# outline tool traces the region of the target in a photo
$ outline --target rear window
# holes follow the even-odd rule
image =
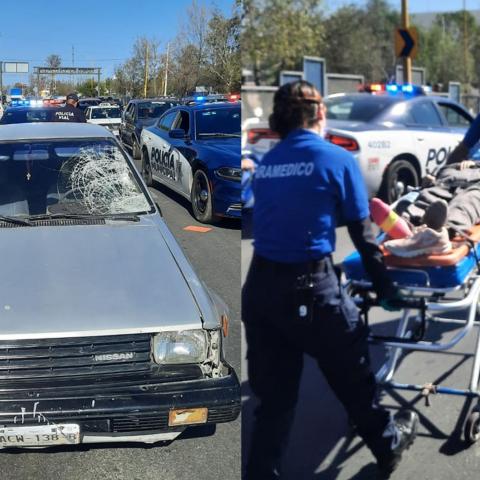
[[[176,105],[178,104],[174,102],[143,102],[138,104],[138,117],[143,119],[150,118],[158,118],[165,112]]]
[[[369,122],[389,108],[396,100],[391,97],[365,94],[366,95],[344,95],[336,97],[326,98],[324,102],[327,108],[327,119],[334,120]]]
[[[32,110],[24,111],[7,110],[4,114],[0,121],[0,124],[13,124],[22,123],[41,122],[45,122],[52,121],[51,119],[52,111],[33,109]]]

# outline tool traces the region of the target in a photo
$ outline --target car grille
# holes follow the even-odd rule
[[[105,374],[144,372],[150,370],[150,334],[136,334],[134,335],[125,335],[55,339],[0,341],[0,381],[51,378],[94,376]]]
[[[228,209],[228,211],[240,211],[242,210],[242,206],[239,202],[238,204],[232,204]]]

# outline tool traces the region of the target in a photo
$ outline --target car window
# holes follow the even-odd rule
[[[131,102],[127,108],[126,114],[127,113],[133,117],[134,113],[134,104],[132,103]]]
[[[135,175],[123,152],[112,139],[72,139],[68,140],[23,141],[0,143],[0,214],[19,216],[52,213],[66,213],[92,215],[144,212],[151,209],[150,203],[137,182]]]
[[[437,103],[438,106],[442,112],[449,126],[456,127],[469,127],[471,123],[470,118],[462,110],[451,104],[443,103]]]
[[[92,113],[91,118],[94,119],[116,119],[121,117],[121,113],[119,108],[116,108],[106,107],[104,108],[96,108],[91,110]]]
[[[440,117],[435,107],[431,101],[427,101],[425,102],[421,102],[410,105],[409,111],[413,124],[425,126],[433,126],[438,127],[442,126],[442,122]]]
[[[196,126],[196,134],[197,138],[217,137],[240,137],[240,119],[241,115],[239,106],[233,106],[230,108],[211,108],[199,110],[195,112]]]
[[[181,109],[180,114],[180,115],[176,123],[178,124],[174,128],[183,129],[187,134],[189,131],[190,117],[188,112]]]
[[[19,111],[15,109],[6,110],[0,121],[0,124],[12,124],[23,123],[40,122],[44,122],[51,121],[52,117],[52,112],[56,112],[56,109],[47,109],[49,110],[31,108],[31,110],[25,110]]]
[[[398,100],[388,96],[382,96],[362,94],[363,95],[349,95],[333,96],[324,100],[327,111],[327,119],[336,120],[343,120],[367,122],[371,121],[377,116],[386,110]]]
[[[160,119],[158,126],[158,128],[165,131],[169,131],[172,128],[173,124],[178,112],[174,111],[167,114]]]

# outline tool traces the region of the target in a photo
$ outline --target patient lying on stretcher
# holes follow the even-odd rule
[[[472,227],[480,222],[480,162],[467,160],[459,163],[449,164],[440,169],[435,177],[425,177],[424,182],[425,186],[413,202],[400,201],[396,209],[401,215],[412,227],[412,235],[406,238],[391,240],[384,243],[384,247],[394,255],[402,257],[415,257],[421,255],[450,253],[452,246],[451,239],[458,234],[465,235]]]

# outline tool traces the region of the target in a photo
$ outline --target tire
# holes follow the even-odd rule
[[[140,147],[135,137],[133,137],[132,140],[132,155],[133,159],[137,160],[140,159],[141,154],[140,149]]]
[[[408,160],[402,158],[391,163],[386,172],[384,178],[379,194],[381,198],[389,204],[391,204],[408,192],[407,186],[418,187],[419,183],[419,179],[417,171],[414,165]]]
[[[478,441],[480,437],[480,412],[477,406],[471,412],[465,424],[464,431],[465,441],[470,444],[472,444]]]
[[[152,173],[151,164],[148,156],[148,152],[146,148],[145,147],[142,151],[142,152],[141,175],[145,183],[148,187],[152,187],[153,185],[153,177]]]
[[[197,169],[193,178],[191,196],[191,201],[194,217],[200,222],[210,224],[214,223],[218,220],[213,211],[212,193],[207,175],[202,169]]]

